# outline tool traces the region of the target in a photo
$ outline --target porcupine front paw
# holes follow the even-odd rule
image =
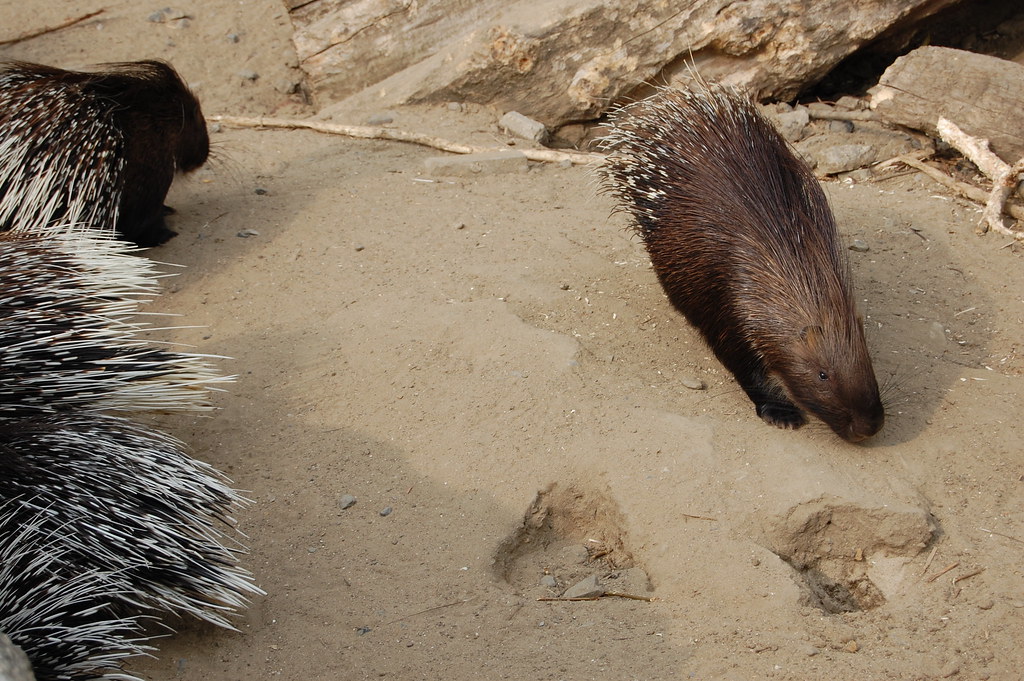
[[[768,423],[784,429],[796,429],[806,424],[807,420],[803,413],[789,401],[775,398],[758,403],[755,402],[756,411],[759,417]]]

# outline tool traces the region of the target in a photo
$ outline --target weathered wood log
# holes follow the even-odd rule
[[[540,3],[528,0],[288,0],[298,56],[320,106],[341,102],[349,109],[377,109],[410,102],[473,101],[520,112],[551,127],[596,117],[617,101],[637,93],[639,83],[677,84],[687,78],[693,65],[705,78],[739,85],[762,97],[789,98],[821,77],[845,57],[886,30],[929,15],[960,0],[818,0],[810,11],[806,0],[684,0],[668,3],[658,0],[560,0]]]
[[[926,132],[933,136],[938,136],[938,119],[944,118],[954,121],[968,135],[989,140],[993,152],[1010,164],[1024,156],[1024,107],[1020,96],[1024,91],[1024,66],[1010,61],[955,49],[938,47],[922,47],[897,60],[886,70],[872,94],[871,105],[884,120]]]

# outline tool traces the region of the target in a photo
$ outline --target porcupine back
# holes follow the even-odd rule
[[[766,421],[784,427],[798,427],[805,422],[803,411],[818,416],[843,438],[856,442],[878,431],[884,417],[862,327],[853,302],[848,265],[826,197],[812,173],[746,97],[727,87],[700,84],[690,92],[666,89],[617,113],[604,145],[609,151],[607,188],[632,216],[670,301],[698,328],[722,363],[734,374]]]
[[[0,67],[0,230],[16,228],[31,232],[57,224],[114,230],[141,246],[155,246],[175,235],[165,224],[163,202],[176,172],[189,172],[201,166],[208,157],[209,141],[199,102],[170,65],[156,60],[108,65],[106,71],[92,73],[71,71],[35,64],[9,62]]]
[[[260,592],[236,558],[244,550],[233,531],[232,513],[246,502],[214,468],[190,457],[182,443],[156,430],[107,412],[209,410],[208,391],[227,379],[216,374],[205,356],[156,348],[138,338],[144,326],[133,321],[140,302],[154,293],[156,272],[151,261],[128,254],[127,245],[112,238],[54,228],[43,234],[0,233],[0,564],[0,628],[28,652],[39,679],[130,678],[115,670],[120,660],[141,652],[136,617],[168,613],[190,615],[231,629],[230,616]],[[35,562],[22,548],[32,543],[47,555]],[[30,537],[20,530],[30,526],[36,529]]]
[[[210,366],[209,356],[158,349],[138,337],[147,327],[136,320],[141,302],[155,294],[156,271],[151,261],[128,254],[128,246],[112,238],[65,233],[57,229],[48,234],[24,235],[19,232],[0,234],[0,416],[21,416],[78,409],[121,412],[210,410],[209,391],[232,379],[221,376]]]

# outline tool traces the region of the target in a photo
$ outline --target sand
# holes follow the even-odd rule
[[[819,423],[789,432],[765,426],[735,382],[665,299],[640,243],[587,168],[535,163],[521,172],[436,176],[426,172],[427,147],[296,132],[222,128],[212,134],[216,157],[205,169],[176,183],[168,197],[178,238],[141,256],[178,266],[151,310],[176,314],[183,328],[153,334],[224,358],[217,365],[237,377],[211,417],[161,417],[157,422],[226,474],[255,502],[237,516],[251,551],[242,559],[266,594],[236,619],[238,633],[183,620],[130,670],[150,680],[373,679],[1007,679],[1020,677],[1024,628],[1024,464],[1020,443],[1024,251],[1006,238],[974,234],[979,211],[914,173],[881,182],[826,182],[844,241],[863,240],[871,250],[849,254],[870,345],[889,408],[886,428],[866,445],[847,445]],[[207,114],[313,116],[316,109],[288,90],[299,78],[285,10],[276,3],[212,1],[176,4],[189,18],[156,23],[148,18],[161,7],[135,2],[75,2],[75,13],[104,8],[103,14],[68,29],[0,47],[0,55],[74,68],[101,61],[168,58],[196,90]],[[440,105],[392,112],[394,126],[477,144],[505,147],[494,110]],[[73,14],[55,4],[32,0],[0,10],[5,36],[59,23]],[[578,581],[595,577],[605,598],[550,601]]]

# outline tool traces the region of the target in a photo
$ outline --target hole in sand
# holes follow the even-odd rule
[[[863,570],[855,561],[816,561],[815,565],[801,567],[784,558],[795,570],[805,590],[804,604],[812,606],[830,614],[835,614],[869,610],[885,603],[885,597]]]
[[[651,584],[645,571],[639,567],[628,545],[621,512],[607,493],[575,485],[553,484],[538,493],[526,512],[519,528],[498,547],[494,563],[497,574],[521,593],[536,593],[547,596],[560,595],[568,588],[586,579],[596,576],[602,588],[609,592],[628,592],[637,595],[649,595]]]

